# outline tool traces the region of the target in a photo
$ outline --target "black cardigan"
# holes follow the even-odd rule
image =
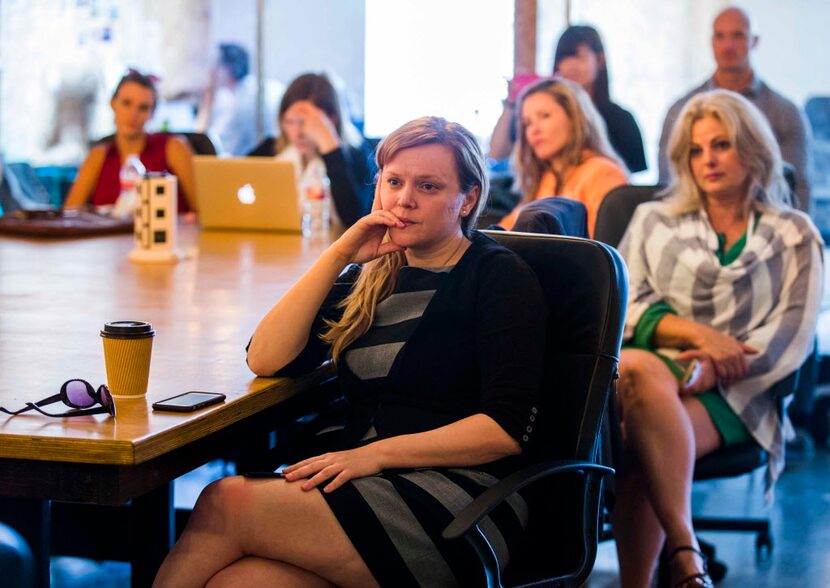
[[[622,159],[631,173],[635,173],[647,169],[641,132],[632,114],[615,103],[611,102],[607,107],[599,110],[606,124],[609,139],[613,148]]]
[[[516,255],[480,233],[474,233],[473,242],[429,303],[414,332],[399,353],[387,377],[368,381],[360,381],[342,360],[338,364],[338,379],[350,406],[346,426],[345,443],[356,443],[372,423],[380,438],[435,429],[477,413],[487,414],[524,447],[531,439],[535,421],[544,350],[546,309],[539,284],[533,271]],[[351,266],[333,287],[314,323],[305,349],[290,363],[274,375],[295,376],[310,372],[328,358],[329,347],[316,336],[323,328],[323,318],[336,318],[339,312],[335,305],[347,295],[360,271],[359,266]]]
[[[359,147],[344,145],[322,156],[331,185],[332,200],[338,215],[344,225],[348,227],[370,212],[374,194],[375,167],[370,147],[365,142]],[[276,139],[268,138],[247,155],[252,156],[275,156]]]

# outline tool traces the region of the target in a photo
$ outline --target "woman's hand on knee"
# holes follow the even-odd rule
[[[678,354],[678,360],[684,361],[689,360],[697,363],[698,367],[691,379],[687,382],[681,381],[679,390],[681,395],[695,395],[706,391],[716,386],[718,381],[717,374],[714,363],[708,355],[700,351],[692,350]]]
[[[748,374],[748,363],[745,355],[758,354],[757,350],[743,343],[734,337],[720,333],[709,328],[704,341],[696,350],[704,353],[710,358],[714,366],[718,381],[725,385],[743,379]]]
[[[370,444],[356,449],[329,453],[307,459],[287,467],[283,471],[284,478],[290,482],[305,480],[302,484],[303,491],[309,491],[329,480],[322,490],[327,493],[335,490],[349,480],[374,475],[383,470]]]

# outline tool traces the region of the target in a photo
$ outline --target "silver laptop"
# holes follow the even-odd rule
[[[226,158],[196,155],[193,159],[199,218],[204,229],[229,229],[301,232],[301,220],[293,163],[266,157]]]

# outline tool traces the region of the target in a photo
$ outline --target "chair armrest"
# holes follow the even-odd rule
[[[454,540],[465,535],[497,506],[515,492],[541,479],[556,475],[575,472],[581,472],[589,477],[595,474],[602,475],[612,475],[616,472],[612,468],[588,462],[575,460],[558,460],[535,464],[513,473],[485,491],[458,514],[442,533],[442,537],[446,540]]]

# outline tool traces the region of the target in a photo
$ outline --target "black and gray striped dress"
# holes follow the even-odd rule
[[[378,304],[373,326],[345,352],[338,365],[338,375],[351,407],[343,437],[349,446],[381,438],[433,429],[479,412],[490,416],[525,447],[532,436],[544,338],[544,308],[535,275],[517,257],[480,234],[456,266],[436,270],[408,267],[401,268],[394,293]],[[513,457],[474,467],[388,470],[374,476],[351,480],[334,492],[322,494],[363,559],[381,586],[459,586],[482,585],[483,577],[474,554],[464,541],[444,542],[440,534],[458,512],[489,486],[521,465],[522,459]],[[493,512],[481,525],[503,567],[520,544],[529,514],[525,500],[517,494]]]

